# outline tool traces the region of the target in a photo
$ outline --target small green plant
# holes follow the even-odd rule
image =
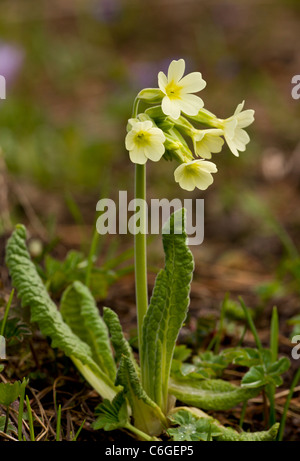
[[[253,110],[243,110],[244,103],[238,105],[234,115],[226,119],[221,119],[205,109],[202,99],[192,93],[203,90],[206,84],[198,71],[183,77],[185,64],[183,59],[170,63],[167,76],[160,71],[158,78],[159,88],[142,90],[135,100],[132,117],[128,122],[128,132],[125,143],[131,160],[135,165],[135,198],[140,200],[139,228],[136,223],[134,249],[139,356],[138,361],[123,333],[117,314],[107,307],[101,317],[90,288],[84,282],[90,278],[72,280],[63,292],[59,310],[51,299],[26,247],[26,229],[19,224],[7,244],[6,261],[23,306],[31,307],[31,321],[38,324],[42,333],[52,339],[52,347],[61,349],[73,362],[83,376],[104,400],[97,408],[97,418],[94,424],[95,429],[113,430],[119,428],[129,431],[141,440],[155,440],[164,432],[174,440],[274,440],[279,427],[275,424],[268,432],[245,434],[226,428],[203,412],[191,414],[188,409],[176,414],[176,398],[185,403],[206,410],[225,410],[247,401],[268,386],[277,386],[280,382],[279,374],[286,370],[286,365],[275,357],[276,345],[272,346],[271,358],[263,352],[248,309],[244,312],[257,343],[258,352],[248,351],[247,359],[250,369],[240,387],[219,378],[229,361],[224,353],[220,357],[209,350],[193,359],[191,363],[184,363],[190,352],[183,347],[175,349],[178,335],[187,315],[194,263],[192,254],[187,245],[187,235],[185,231],[185,210],[177,210],[165,224],[162,234],[166,266],[158,273],[150,302],[148,298],[146,236],[146,161],[174,160],[179,163],[174,173],[175,180],[183,189],[191,191],[197,188],[204,191],[213,181],[212,174],[217,172],[216,164],[209,161],[213,153],[221,152],[225,139],[234,156],[245,150],[249,137],[244,128],[253,123]],[[141,103],[145,106],[143,112],[138,111]],[[233,356],[238,360],[240,351]],[[35,436],[31,430],[31,440]]]

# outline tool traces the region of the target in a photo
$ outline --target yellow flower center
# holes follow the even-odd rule
[[[151,135],[149,132],[145,131],[139,131],[135,136],[134,141],[137,147],[145,147],[145,146],[150,144]]]
[[[167,84],[165,88],[166,93],[169,98],[174,100],[175,99],[181,99],[181,91],[183,87],[178,85],[179,84],[173,81],[175,80],[173,80]]]
[[[197,164],[191,163],[193,164],[187,165],[185,166],[184,171],[185,176],[191,178],[198,175],[199,168]]]

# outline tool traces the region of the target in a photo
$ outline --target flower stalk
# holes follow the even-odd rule
[[[141,348],[142,338],[142,329],[143,319],[147,311],[148,305],[147,265],[147,254],[146,231],[147,220],[146,209],[146,165],[135,164],[135,198],[136,200],[140,199],[141,208],[140,211],[140,220],[141,218],[140,226],[141,232],[135,233],[134,244],[135,275],[136,302],[137,308],[138,337],[139,345],[139,349]]]

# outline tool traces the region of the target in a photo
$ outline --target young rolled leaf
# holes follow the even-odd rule
[[[93,359],[91,347],[81,340],[64,321],[54,302],[50,298],[44,285],[36,270],[35,266],[31,260],[26,245],[26,231],[24,226],[18,225],[8,241],[6,249],[6,263],[9,269],[13,284],[17,288],[18,296],[21,298],[22,306],[30,306],[31,312],[31,321],[37,323],[41,331],[45,336],[49,336],[52,341],[52,347],[61,349],[65,354],[71,358],[79,370],[86,379],[101,396],[110,400],[113,398],[118,390],[114,385],[112,381]]]
[[[60,306],[60,311],[65,321],[69,326],[75,335],[90,346],[94,360],[110,378],[114,382],[116,375],[116,368],[109,340],[107,327],[100,314],[94,299],[89,289],[79,281],[77,281],[67,288],[63,294]]]
[[[167,426],[167,421],[159,406],[154,402],[151,399],[146,393],[141,384],[140,380],[133,363],[130,357],[124,355],[121,359],[117,375],[116,384],[121,385],[124,389],[125,394],[129,401],[132,411],[132,415],[134,419],[134,426],[150,435],[158,435],[162,432],[163,428]]]
[[[170,381],[169,392],[175,396],[179,400],[186,404],[195,406],[205,410],[227,410],[256,396],[260,392],[261,388],[252,389],[237,387],[229,382],[218,379],[194,380],[180,380],[172,378]]]
[[[163,243],[165,254],[165,268],[158,274],[148,310],[143,323],[143,331],[141,357],[142,375],[142,383],[146,392],[160,407],[166,415],[168,408],[168,386],[172,360],[177,338],[187,314],[190,286],[194,266],[193,257],[186,243],[185,220],[185,210],[181,209],[174,213],[163,229]]]
[[[115,351],[116,355],[116,360],[119,362],[122,356],[125,356],[129,358],[135,369],[138,374],[140,373],[138,365],[134,357],[132,349],[127,340],[125,339],[121,325],[117,314],[112,310],[110,308],[104,307],[103,312],[103,318],[108,328],[111,337],[111,341]]]

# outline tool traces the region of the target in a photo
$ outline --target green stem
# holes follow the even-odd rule
[[[90,282],[91,274],[94,262],[94,258],[96,254],[97,250],[97,246],[99,237],[99,235],[96,228],[95,230],[92,239],[92,241],[88,257],[88,261],[86,273],[85,283],[90,289]]]
[[[138,332],[139,348],[141,351],[142,337],[142,329],[143,319],[147,311],[148,305],[147,267],[146,227],[147,219],[146,201],[146,169],[145,165],[140,165],[136,164],[135,175],[135,199],[142,199],[140,211],[141,220],[140,225],[141,232],[135,235],[134,244],[135,274],[136,301],[137,309]]]
[[[27,395],[26,396],[26,404],[27,408],[28,420],[30,432],[30,439],[31,441],[35,441],[34,429],[33,422],[33,417],[31,408],[29,399]]]
[[[136,302],[137,312],[138,336],[139,350],[141,350],[142,340],[142,331],[143,319],[147,311],[148,305],[147,265],[146,227],[147,220],[146,197],[146,166],[142,165],[136,164],[135,169],[135,199],[142,199],[140,213],[141,218],[140,225],[141,233],[135,234],[134,243],[134,253],[135,275]],[[138,114],[138,108],[140,100],[136,96],[133,107],[132,117],[136,118]]]
[[[5,309],[4,318],[3,318],[1,327],[0,336],[4,336],[5,328],[7,321],[8,316],[11,304],[13,299],[14,293],[14,289],[12,289],[8,302]]]
[[[139,439],[146,441],[157,441],[160,440],[155,437],[150,436],[138,429],[129,423],[128,423],[123,427],[136,435],[137,435]]]
[[[61,425],[61,403],[58,408],[57,417],[56,434],[56,441],[60,441]]]
[[[278,441],[282,441],[284,433],[286,420],[289,407],[294,391],[295,388],[300,380],[300,369],[299,367],[295,374],[292,382],[288,396],[285,404],[283,413],[280,424],[280,427],[277,438]]]

